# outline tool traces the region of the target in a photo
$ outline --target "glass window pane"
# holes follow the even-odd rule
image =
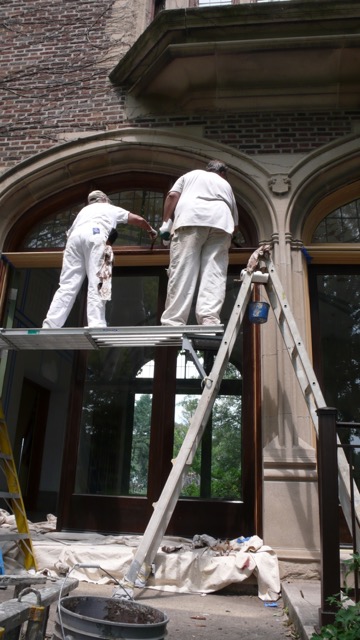
[[[47,217],[34,226],[30,232],[24,237],[21,248],[24,249],[31,249],[35,250],[45,248],[64,248],[66,241],[66,232],[70,227],[81,207],[73,207],[67,210],[57,213]]]
[[[355,200],[341,207],[330,213],[323,219],[314,232],[312,239],[312,243],[351,243],[358,242],[360,238],[360,200]]]
[[[241,431],[242,419],[242,339],[243,332],[241,328],[231,355],[231,360],[226,369],[219,395],[216,399],[200,445],[185,480],[181,495],[185,497],[213,499],[242,500],[242,490],[241,462],[242,458],[242,435]],[[177,389],[175,415],[174,446],[173,456],[176,457],[188,429],[202,392],[202,379],[188,352],[183,352],[178,356],[177,373]],[[240,285],[238,276],[228,275],[226,297],[221,316],[222,321],[226,324],[234,307]],[[208,343],[205,350],[201,350],[201,340],[199,340],[197,355],[199,361],[206,373],[210,373],[219,343]],[[196,324],[193,308],[188,324]],[[196,348],[197,340],[192,344]]]
[[[131,191],[123,191],[116,193],[110,195],[111,201],[115,205],[142,216],[150,223],[153,228],[157,229],[161,226],[163,214],[163,193],[147,191],[147,190],[133,190]],[[136,227],[128,225],[119,225],[118,230],[119,234],[114,246],[129,246],[138,245],[142,246],[150,244],[149,237],[145,231]]]
[[[70,208],[51,214],[37,223],[22,241],[21,249],[34,250],[54,248],[64,248],[66,241],[66,232],[70,227],[77,214],[84,205],[79,204]],[[152,227],[157,229],[161,226],[163,203],[163,193],[144,190],[130,190],[108,194],[113,204],[145,217],[150,223]],[[119,234],[115,245],[126,246],[142,246],[150,244],[148,234],[141,229],[128,225],[118,225]]]
[[[200,445],[185,479],[181,494],[184,497],[195,497],[234,500],[242,499],[241,474],[241,386],[235,382],[241,378],[240,374],[233,365],[228,365],[224,378],[233,383],[227,386],[227,393],[219,395],[216,399]],[[176,407],[174,439],[174,458],[178,454],[191,422],[192,417],[196,411],[201,391],[197,394],[185,395],[178,394],[176,398]]]
[[[336,407],[339,413],[339,420],[360,422],[360,398],[359,394],[360,382],[360,275],[337,275],[318,275],[319,309],[320,316],[319,321],[321,340],[321,350],[323,362],[324,394],[328,406]]]
[[[150,438],[151,417],[152,401],[152,395],[148,394],[136,394],[135,399],[133,432],[131,452],[130,477],[129,495],[147,495]]]
[[[149,365],[154,355],[152,347],[121,348],[115,347],[88,353],[84,390],[75,489],[75,493],[85,493],[109,495],[146,495],[150,433],[150,424],[153,383],[153,366]],[[111,324],[119,326],[154,325],[157,312],[158,276],[116,276],[113,280],[113,293],[110,311]]]

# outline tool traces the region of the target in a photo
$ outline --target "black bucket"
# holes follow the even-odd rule
[[[251,323],[258,324],[265,323],[268,318],[268,313],[270,305],[265,302],[256,301],[258,302],[250,302],[248,311],[249,313],[249,319]]]
[[[67,597],[60,600],[55,627],[55,632],[53,638],[59,638],[63,640],[92,640],[96,638],[111,640],[121,639],[126,640],[163,640],[166,635],[166,626],[169,618],[162,612],[154,608],[131,601],[116,598],[94,597]]]

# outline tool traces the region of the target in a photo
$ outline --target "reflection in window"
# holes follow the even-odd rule
[[[77,214],[84,205],[80,204],[50,215],[38,222],[24,238],[20,249],[27,250],[33,250],[54,248],[64,248],[66,241],[66,232],[70,227]],[[112,203],[134,213],[138,214],[146,218],[153,228],[157,229],[161,226],[163,202],[163,193],[144,190],[129,190],[109,194]],[[149,245],[149,236],[144,230],[128,225],[118,225],[119,235],[115,245],[130,246],[144,246]]]
[[[219,395],[216,399],[200,445],[185,479],[181,494],[184,497],[209,499],[240,500],[242,496],[241,481],[241,413],[242,406],[241,387],[241,375],[234,365],[228,364]],[[181,356],[177,372],[178,380],[178,389],[187,387],[193,381],[194,392],[183,395],[178,393],[176,397],[176,404],[174,438],[174,458],[178,454],[197,407],[201,391],[199,383],[199,375],[194,365],[190,368],[192,374],[190,378],[185,375],[183,380],[179,379],[182,369],[185,373]],[[204,361],[202,354],[198,352],[199,360]],[[208,353],[205,357],[205,366],[208,358]]]
[[[150,421],[153,385],[153,368],[149,368],[146,363],[153,359],[153,347],[139,347],[124,348],[114,347],[89,352],[87,357],[75,486],[75,492],[85,494],[119,495],[147,495],[148,456],[150,437]],[[158,293],[158,276],[134,276],[119,276],[113,279],[113,297],[110,317],[115,321],[116,326],[152,325],[156,317]]]
[[[70,227],[81,207],[72,207],[72,208],[53,214],[43,219],[36,225],[32,229],[24,238],[22,244],[21,249],[60,248],[64,248],[66,241],[66,232]]]
[[[329,275],[318,275],[317,280],[319,307],[319,322],[323,363],[324,395],[328,406],[336,407],[339,414],[339,420],[360,422],[360,275],[344,273]]]
[[[110,195],[111,201],[115,205],[142,216],[149,222],[154,229],[158,229],[161,226],[163,214],[163,193],[147,191],[148,190],[130,190],[116,193]],[[149,245],[149,237],[146,231],[130,225],[118,225],[119,236],[114,246],[120,245],[125,246],[140,246]]]
[[[182,492],[183,497],[196,497],[204,499],[242,500],[242,473],[241,469],[242,451],[242,381],[243,327],[241,327],[231,354],[231,361],[228,365],[215,403],[200,445],[186,479]],[[174,457],[177,454],[189,427],[190,422],[202,392],[202,381],[197,369],[188,355],[178,355],[174,442]],[[227,280],[226,297],[220,316],[225,325],[229,319],[239,292],[239,274],[229,274]],[[215,340],[211,345],[208,341],[206,348],[196,341],[192,344],[197,351],[199,361],[206,373],[210,373],[218,348]],[[193,304],[189,319],[189,324],[196,324]]]
[[[147,495],[148,471],[150,444],[151,413],[152,409],[152,395],[148,394],[135,394],[135,400],[131,454],[129,495]],[[143,365],[137,373],[136,378],[142,380],[146,380],[150,385],[154,375],[154,360],[150,360]]]
[[[318,226],[313,235],[312,240],[313,243],[349,243],[358,242],[360,237],[360,198],[340,207],[326,216]]]
[[[151,415],[152,405],[152,395],[148,394],[136,394],[135,399],[133,429],[131,455],[129,495],[147,495],[148,471],[150,440]]]

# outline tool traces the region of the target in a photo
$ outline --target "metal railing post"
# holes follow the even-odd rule
[[[320,525],[321,563],[321,607],[319,611],[319,619],[320,627],[333,622],[338,608],[335,603],[329,603],[329,596],[340,600],[340,556],[339,547],[340,543],[339,526],[338,472],[337,455],[337,443],[336,426],[337,410],[329,407],[317,409],[319,424],[318,451],[317,450],[318,466],[319,500]]]

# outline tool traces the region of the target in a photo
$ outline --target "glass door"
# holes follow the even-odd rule
[[[144,531],[172,467],[171,461],[177,454],[202,391],[202,379],[186,351],[166,347],[150,348],[137,347],[109,349],[78,354],[75,370],[76,381],[70,410],[65,449],[70,454],[64,456],[59,521],[59,528],[140,533]],[[253,534],[260,524],[256,521],[260,483],[258,410],[254,391],[254,326],[245,322],[236,342],[229,364],[198,452],[186,480],[168,528],[168,534],[191,536],[202,531],[221,538]],[[164,269],[144,275],[137,270],[121,269],[114,279],[113,298],[109,311],[117,326],[154,325],[166,284]],[[226,300],[223,311],[225,324],[233,308],[239,288],[238,275],[229,275]],[[195,345],[205,369],[210,370],[219,344]],[[251,375],[247,377],[246,368],[251,363]]]
[[[314,359],[317,373],[321,382],[323,393],[328,406],[336,407],[339,414],[339,420],[360,422],[360,272],[358,267],[334,266],[315,266],[309,268],[312,318]]]

